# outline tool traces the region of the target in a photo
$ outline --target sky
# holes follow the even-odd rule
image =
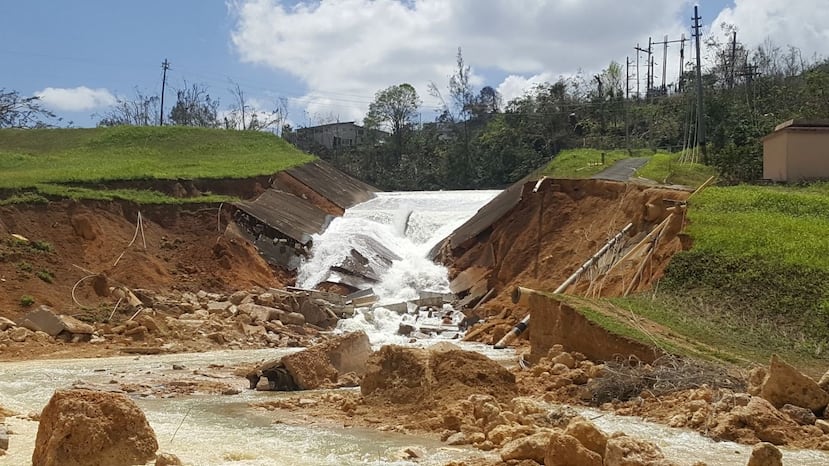
[[[274,109],[280,97],[289,101],[288,120],[295,126],[309,126],[326,122],[361,120],[377,91],[403,82],[413,84],[423,101],[423,120],[433,117],[438,101],[427,93],[430,81],[445,92],[459,46],[477,89],[485,85],[498,89],[505,101],[521,95],[535,84],[577,74],[592,76],[614,60],[623,64],[627,56],[635,60],[634,46],[647,44],[649,35],[657,40],[689,37],[694,2],[683,0],[215,0],[152,0],[130,1],[96,0],[1,0],[0,11],[4,19],[0,34],[0,88],[19,91],[23,96],[40,96],[42,103],[63,119],[60,125],[93,126],[118,97],[132,98],[136,89],[151,96],[161,92],[163,59],[170,60],[164,106],[167,113],[184,82],[204,85],[225,111],[233,102],[228,88],[237,83],[253,106],[262,110]],[[829,0],[702,0],[698,3],[706,36],[721,35],[719,23],[735,24],[740,41],[753,48],[770,38],[777,44],[799,46],[803,55],[829,57]],[[678,46],[670,48],[668,64],[678,68]]]

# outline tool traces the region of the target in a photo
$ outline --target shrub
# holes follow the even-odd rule
[[[23,295],[20,299],[20,304],[25,307],[28,307],[34,304],[35,300],[32,296],[28,295]]]

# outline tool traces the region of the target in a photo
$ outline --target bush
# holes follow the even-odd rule
[[[50,272],[45,270],[41,270],[36,273],[36,276],[46,283],[53,283],[54,275]]]
[[[28,295],[23,295],[20,299],[20,304],[25,307],[28,307],[34,304],[35,300],[32,296]]]

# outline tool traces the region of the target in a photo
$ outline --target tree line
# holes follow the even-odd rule
[[[333,163],[338,168],[380,188],[394,190],[453,189],[504,187],[530,174],[565,149],[587,147],[602,149],[663,150],[693,154],[697,142],[695,74],[689,71],[678,77],[678,82],[663,89],[648,89],[643,96],[629,95],[623,67],[614,61],[594,76],[579,75],[537,85],[522,96],[505,102],[492,86],[473,87],[469,68],[458,48],[455,69],[445,85],[431,83],[427,92],[440,103],[433,121],[421,122],[422,101],[414,87],[403,82],[377,91],[363,122],[365,136],[359,144],[329,148],[303,136],[302,129],[287,126],[287,100],[279,99],[269,111],[253,108],[243,90],[237,84],[230,88],[233,104],[223,112],[204,86],[187,83],[176,91],[176,99],[166,118],[169,124],[247,130],[274,130],[299,147]],[[829,118],[829,60],[803,57],[798,48],[782,47],[768,41],[752,49],[730,40],[732,28],[723,25],[723,35],[706,42],[710,63],[703,71],[704,121],[707,131],[707,163],[716,167],[725,181],[757,181],[762,175],[762,138],[782,122],[794,118]],[[116,104],[98,117],[98,125],[150,125],[156,122],[160,97],[137,92],[133,98],[119,98]],[[53,116],[35,97],[25,98],[13,91],[0,90],[0,127],[44,126]]]

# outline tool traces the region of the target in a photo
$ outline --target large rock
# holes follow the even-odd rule
[[[668,466],[674,464],[666,460],[658,446],[650,442],[626,436],[623,434],[613,434],[615,435],[608,439],[604,460],[604,466]]]
[[[338,319],[333,313],[329,311],[322,300],[317,299],[315,300],[307,300],[302,303],[299,309],[299,313],[303,315],[307,323],[321,327],[326,328],[336,325]]]
[[[372,352],[368,337],[365,332],[360,331],[338,337],[321,344],[310,347],[300,352],[284,356],[281,361],[299,388],[304,390],[335,386],[339,376],[351,372],[361,375],[365,373],[368,360]]]
[[[829,393],[820,388],[817,382],[797,370],[780,359],[777,355],[773,355],[769,369],[760,390],[760,396],[768,401],[777,408],[790,404],[808,409],[817,412],[829,405]]]
[[[814,425],[817,419],[814,413],[809,409],[796,406],[789,404],[785,404],[779,411],[785,414],[800,425]]]
[[[0,331],[4,331],[8,329],[16,327],[17,325],[15,322],[9,319],[4,317],[0,317]]]
[[[361,391],[364,396],[397,404],[417,403],[425,400],[446,399],[456,400],[466,398],[474,394],[486,394],[505,401],[516,396],[515,376],[498,363],[478,353],[456,349],[441,348],[432,350],[386,345],[372,355],[369,359],[366,373],[361,384]]]
[[[57,317],[59,318],[63,326],[65,331],[71,334],[80,335],[90,335],[94,332],[94,328],[89,324],[83,322],[71,316],[65,315],[61,315]]]
[[[53,337],[57,335],[66,328],[60,318],[47,306],[42,305],[26,314],[19,322],[20,325],[33,331],[42,331]]]
[[[754,445],[754,446],[747,466],[783,466],[782,457],[782,453],[774,445],[764,442]]]
[[[566,428],[564,433],[573,437],[578,440],[581,445],[603,457],[605,452],[608,438],[607,435],[590,422],[585,420],[573,420]]]
[[[535,434],[510,441],[501,448],[500,454],[502,461],[519,460],[531,460],[543,465],[545,461],[545,456],[551,435],[551,432],[540,432]]]
[[[546,466],[569,466],[573,465],[586,466],[602,466],[603,461],[601,455],[587,448],[574,437],[560,432],[554,432],[550,438],[545,454],[543,464]]]
[[[716,418],[709,431],[709,435],[716,440],[727,440],[747,442],[757,439],[776,444],[786,444],[793,440],[797,432],[795,422],[772,406],[770,402],[760,397],[752,397],[747,406],[737,406],[729,412]]]
[[[64,390],[55,392],[41,414],[32,461],[33,466],[126,466],[146,463],[154,459],[158,444],[154,433],[143,413],[133,401],[122,394],[82,390]]]

